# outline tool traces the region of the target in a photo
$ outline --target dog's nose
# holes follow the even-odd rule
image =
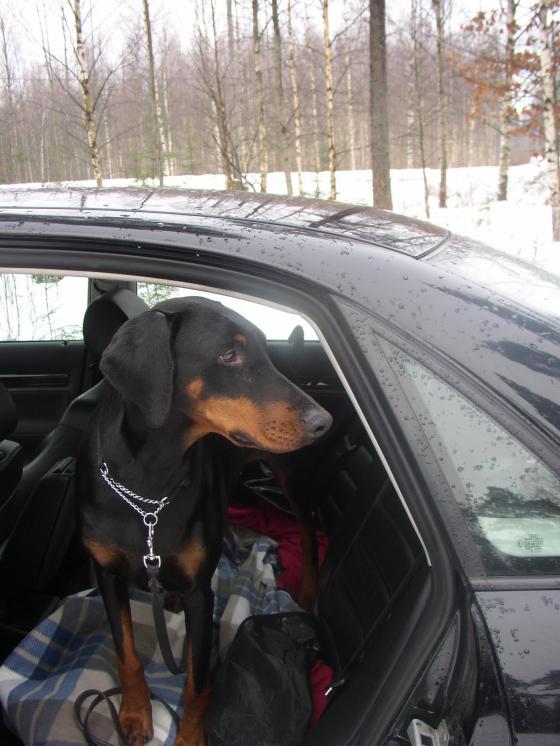
[[[320,407],[314,407],[309,409],[300,417],[307,436],[313,439],[317,438],[324,434],[330,427],[332,423],[332,417],[327,411]]]

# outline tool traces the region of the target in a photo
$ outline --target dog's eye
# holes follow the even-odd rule
[[[237,353],[235,349],[231,349],[223,353],[218,356],[218,360],[222,363],[227,364],[235,364],[239,362],[239,358]]]

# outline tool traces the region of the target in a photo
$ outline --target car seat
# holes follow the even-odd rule
[[[10,434],[14,432],[17,424],[17,412],[11,394],[0,381],[0,509],[9,502],[21,478],[23,462],[23,453],[21,445],[9,439]],[[0,529],[0,541],[2,541]]]
[[[35,458],[23,468],[23,473],[6,517],[0,524],[6,527],[8,535],[0,554],[0,573],[4,589],[5,602],[10,603],[9,598],[27,599],[25,605],[33,594],[37,594],[37,601],[29,614],[25,611],[25,626],[35,622],[53,606],[50,601],[38,600],[42,593],[49,598],[71,592],[72,588],[60,588],[52,582],[68,552],[75,533],[75,503],[73,493],[74,465],[82,437],[106,385],[103,379],[71,402],[54,431],[45,438],[43,446]],[[96,366],[113,335],[124,322],[147,310],[148,306],[136,295],[128,289],[118,288],[98,298],[88,307],[84,317],[83,328],[85,345]]]

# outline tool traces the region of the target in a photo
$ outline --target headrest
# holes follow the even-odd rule
[[[137,316],[148,309],[148,305],[129,289],[119,288],[110,291],[94,300],[88,307],[85,313],[83,323],[83,334],[84,342],[88,350],[98,361],[114,334],[124,322]]]
[[[0,441],[12,434],[16,427],[18,419],[16,407],[15,406],[11,394],[0,381]]]

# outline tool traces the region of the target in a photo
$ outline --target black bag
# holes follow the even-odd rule
[[[212,684],[212,692],[206,718],[206,729],[209,746],[296,746],[303,741],[312,711],[312,703],[309,685],[309,669],[318,656],[320,646],[314,618],[308,614],[297,612],[282,614],[260,615],[247,618],[239,628],[225,659]]]

